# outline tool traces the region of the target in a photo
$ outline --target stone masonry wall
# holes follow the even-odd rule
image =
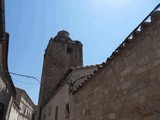
[[[133,38],[130,42],[126,43],[125,47],[118,51],[116,55],[100,69],[95,76],[90,79],[87,83],[73,95],[72,102],[72,106],[71,111],[70,120],[160,120],[160,17],[157,19],[152,17],[152,21],[149,23],[143,23],[142,27],[140,32],[133,33]]]
[[[80,43],[74,43],[64,42],[60,40],[58,41],[53,40],[55,39],[51,39],[46,50],[45,56],[44,57],[44,61],[42,75],[41,85],[40,92],[39,103],[42,104],[49,98],[52,93],[54,89],[54,88],[60,79],[62,79],[65,73],[68,69],[70,67],[81,65],[83,64],[82,55],[82,44]],[[68,53],[67,50],[69,48],[71,49],[71,53]]]

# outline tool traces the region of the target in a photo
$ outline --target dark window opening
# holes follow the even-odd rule
[[[51,105],[49,108],[49,117],[51,114]]]
[[[55,120],[58,120],[58,107],[57,105],[55,112]]]
[[[72,49],[71,48],[67,48],[67,53],[72,53]]]
[[[69,108],[69,103],[66,104],[65,112],[66,118],[68,118],[70,113]]]
[[[45,120],[45,114],[44,116],[44,120]]]

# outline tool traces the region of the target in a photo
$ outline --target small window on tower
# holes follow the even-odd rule
[[[67,48],[67,53],[72,53],[72,49],[71,48]]]
[[[49,106],[49,117],[51,114],[51,106]]]
[[[44,114],[44,119],[45,120],[45,119],[46,118]]]
[[[58,106],[56,106],[55,113],[55,120],[58,120]]]
[[[66,104],[65,113],[65,117],[68,118],[69,118],[70,111],[69,108],[69,103]]]

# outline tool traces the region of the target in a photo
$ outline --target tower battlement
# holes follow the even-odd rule
[[[58,82],[63,76],[68,69],[70,67],[77,66],[81,66],[83,65],[82,50],[82,46],[83,46],[81,42],[76,40],[77,41],[72,40],[70,37],[70,36],[69,32],[62,30],[63,31],[59,31],[55,37],[50,39],[49,43],[45,52],[44,59],[42,74],[40,91],[39,100],[39,104],[41,105],[49,98],[53,91],[55,87]]]

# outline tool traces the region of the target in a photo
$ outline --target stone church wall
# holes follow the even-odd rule
[[[72,106],[71,111],[70,120],[160,120],[160,17],[157,18],[152,16],[152,20],[151,23],[143,23],[142,27],[140,32],[135,32],[132,37],[133,37],[123,48],[119,49],[118,53],[112,57],[112,59],[104,64],[102,68],[98,70],[98,72],[85,83],[82,88],[78,89],[72,96]]]

